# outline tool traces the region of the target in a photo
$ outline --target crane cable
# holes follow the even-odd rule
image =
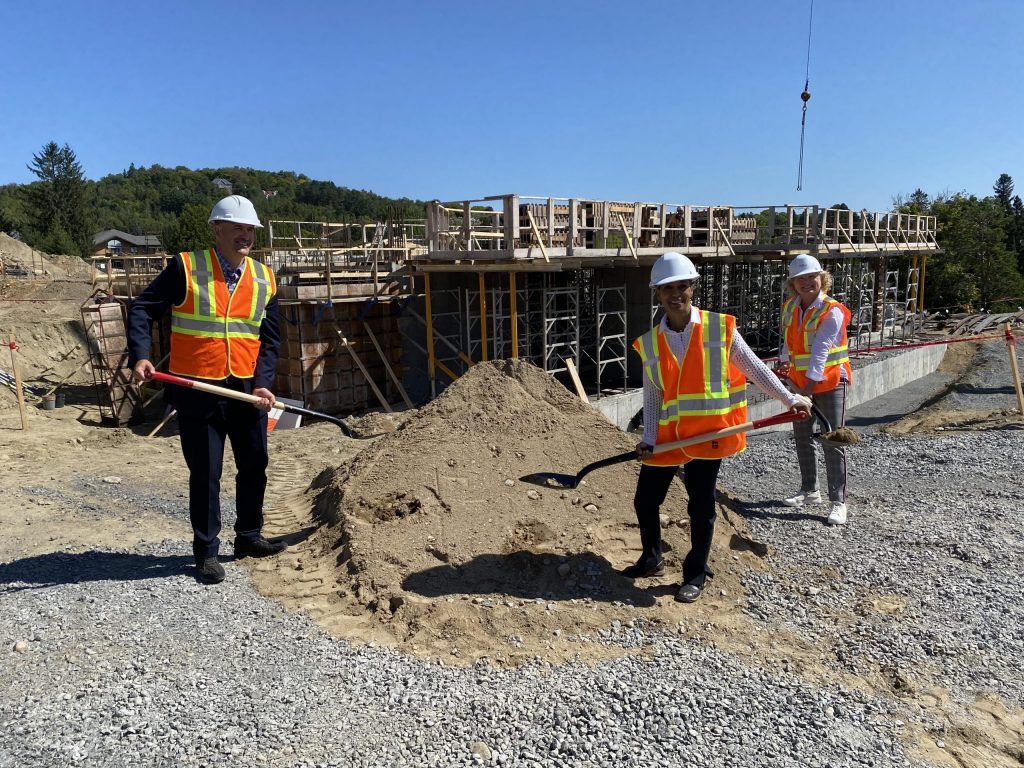
[[[808,29],[808,35],[804,89],[800,96],[803,103],[801,123],[800,144],[797,187],[797,191],[802,191],[804,152],[804,143],[807,108],[811,95],[809,91],[809,70],[811,43],[811,35],[813,16],[813,0],[811,0],[810,7],[810,15]]]

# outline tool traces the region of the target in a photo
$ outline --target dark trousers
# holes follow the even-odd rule
[[[190,472],[189,485],[189,506],[193,535],[193,551],[196,558],[210,557],[218,554],[221,525],[220,490],[225,440],[230,440],[236,467],[236,501],[237,519],[234,527],[237,537],[253,539],[259,535],[263,526],[263,505],[267,480],[266,471],[268,464],[267,437],[267,415],[248,403],[194,390],[175,390],[174,401],[178,411],[179,431],[183,455]],[[242,383],[229,381],[223,385],[242,391],[248,390]]]
[[[689,498],[687,510],[690,520],[691,548],[683,563],[683,583],[703,587],[707,576],[711,575],[708,565],[716,517],[715,499],[717,478],[721,464],[721,459],[708,460],[694,459],[682,466],[684,484]],[[661,529],[659,511],[679,467],[642,465],[634,499],[634,505],[640,530],[643,560],[654,564],[662,559],[661,544]]]

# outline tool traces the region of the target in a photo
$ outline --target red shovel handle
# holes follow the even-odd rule
[[[789,411],[752,421],[750,429],[755,430],[765,427],[805,420],[811,417],[808,413],[801,411]]]

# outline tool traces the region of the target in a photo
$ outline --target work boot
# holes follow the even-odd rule
[[[795,495],[784,499],[782,504],[792,507],[801,507],[807,504],[820,504],[822,500],[821,494],[819,490],[801,491]]]
[[[830,513],[826,521],[828,525],[836,526],[845,525],[847,521],[847,512],[845,503],[839,502],[833,502]]]
[[[649,577],[662,576],[665,572],[665,565],[663,559],[652,561],[641,557],[636,563],[621,570],[620,575],[631,579]]]
[[[252,539],[236,537],[234,541],[234,549],[235,557],[240,559],[249,556],[259,558],[275,555],[283,551],[287,546],[282,542],[272,542],[261,536]]]
[[[700,596],[702,592],[702,587],[694,584],[683,584],[680,588],[675,597],[676,602],[690,603],[695,602]]]
[[[196,559],[197,574],[198,578],[205,583],[210,584],[216,584],[222,582],[225,578],[225,570],[215,555],[210,557]]]

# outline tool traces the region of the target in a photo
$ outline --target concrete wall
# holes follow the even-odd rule
[[[944,344],[890,352],[875,358],[856,360],[854,364],[854,384],[850,390],[848,409],[860,404],[936,371],[948,346]],[[630,392],[593,401],[593,406],[620,428],[626,430],[642,408],[642,390],[635,390]],[[760,399],[748,405],[748,416],[752,421],[781,411],[780,405],[773,399]],[[792,429],[789,424],[769,428],[765,431]],[[752,385],[750,393],[760,392]]]

